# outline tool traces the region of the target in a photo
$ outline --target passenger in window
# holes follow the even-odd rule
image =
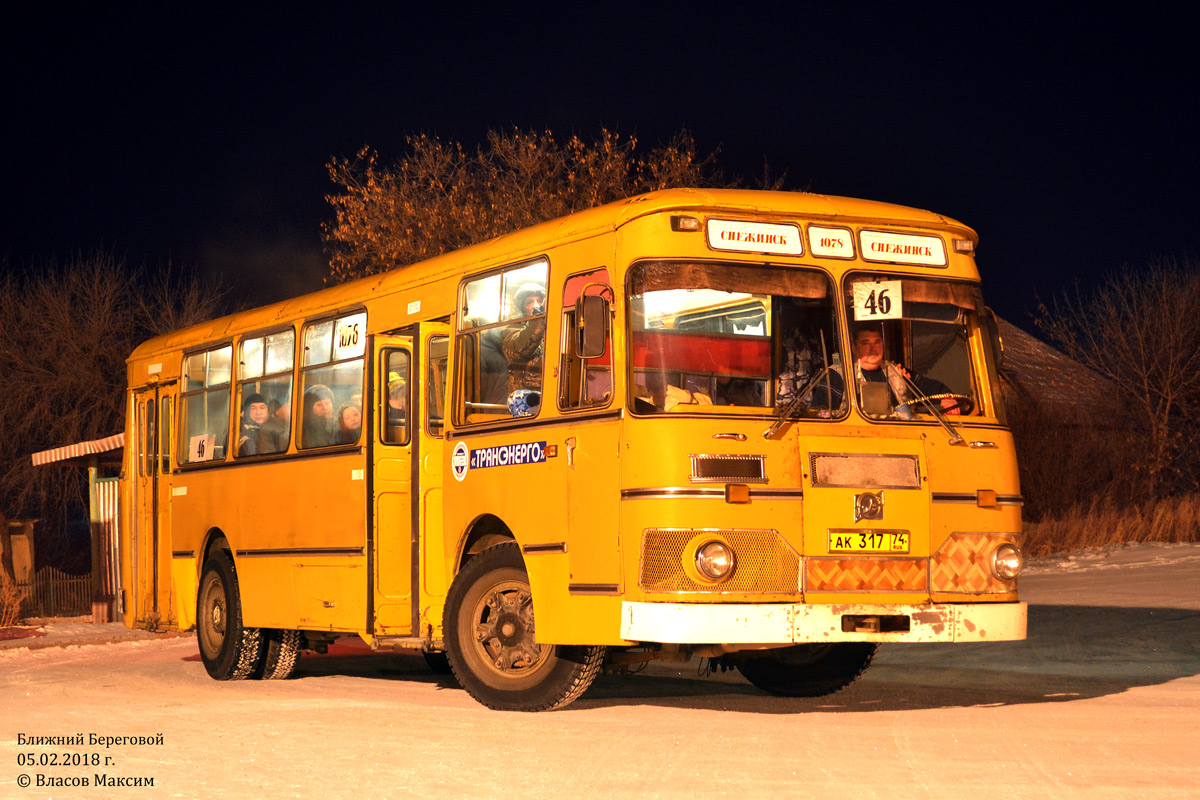
[[[337,428],[333,413],[333,396],[331,390],[323,384],[316,384],[309,388],[304,395],[304,413],[302,435],[302,446],[306,448],[325,447],[335,443]]]
[[[405,440],[405,429],[407,422],[407,388],[405,380],[400,377],[395,377],[388,383],[388,402],[386,414],[386,424],[385,441],[392,443],[399,443]]]
[[[508,393],[521,389],[540,389],[544,357],[544,337],[546,328],[545,305],[545,291],[540,285],[529,283],[520,287],[514,299],[515,312],[528,319],[523,323],[507,326],[502,336],[503,351],[508,365]]]
[[[357,402],[349,401],[340,407],[337,415],[338,429],[336,436],[336,444],[350,444],[358,442],[361,434],[362,420],[361,406]]]
[[[283,452],[287,450],[290,433],[290,402],[281,403],[275,399],[268,402],[269,418],[260,428],[257,439],[257,453],[264,454]]]
[[[258,438],[263,424],[268,421],[269,413],[267,401],[263,394],[254,393],[245,397],[243,401],[241,422],[237,447],[237,457],[253,455],[258,453]]]
[[[777,398],[777,405],[785,405],[793,399],[796,391],[802,387],[812,373],[814,361],[814,351],[807,339],[796,327],[784,332],[783,339]]]

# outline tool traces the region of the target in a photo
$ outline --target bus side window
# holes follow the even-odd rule
[[[392,350],[385,353],[385,373],[387,377],[386,391],[381,398],[381,418],[384,422],[383,441],[389,444],[407,444],[409,425],[409,354],[402,350]]]
[[[301,370],[300,449],[306,449],[358,443],[361,437],[363,382],[363,361],[367,336],[367,319],[365,311],[311,324],[305,328],[303,360]]]
[[[540,409],[545,345],[548,260],[538,259],[465,282],[462,287],[461,310],[456,341],[457,383],[461,390],[455,412],[456,422],[463,424],[536,416]]]
[[[155,407],[153,399],[149,399],[144,405],[145,410],[142,437],[144,444],[142,451],[142,457],[141,473],[144,477],[153,475],[157,448],[156,435]]]
[[[291,421],[290,417],[295,336],[294,329],[287,330],[243,340],[240,345],[238,407],[240,411],[239,430],[235,457],[285,452],[290,438]]]
[[[164,396],[161,400],[161,410],[159,421],[160,433],[158,437],[158,447],[160,462],[160,474],[170,474],[171,422],[171,399]]]
[[[576,318],[576,304],[581,295],[612,295],[607,269],[598,269],[569,277],[565,284],[562,307],[563,317],[558,394],[559,408],[564,410],[608,404],[612,393],[611,326],[607,330],[605,351],[601,357],[581,358],[578,354],[579,322]]]
[[[444,421],[448,358],[448,336],[434,336],[429,339],[426,363],[428,372],[425,380],[426,394],[426,430],[430,436],[438,437],[442,435]]]
[[[228,441],[231,392],[232,345],[224,346],[190,355],[185,358],[179,427],[181,438],[178,459],[180,463],[198,463],[224,460]]]

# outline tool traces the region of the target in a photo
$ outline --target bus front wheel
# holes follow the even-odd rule
[[[873,660],[877,647],[875,643],[850,642],[826,644],[804,644],[768,651],[765,655],[737,662],[737,668],[750,683],[771,694],[788,697],[817,697],[834,693],[851,684],[863,673]]]
[[[202,571],[197,599],[197,636],[201,658],[209,675],[218,680],[240,680],[250,677],[258,664],[262,642],[260,629],[243,627],[238,583],[231,556],[222,550],[213,553],[206,561]]]
[[[537,644],[535,636],[534,611],[528,577],[516,542],[509,542],[488,548],[469,561],[454,580],[447,596],[443,621],[446,653],[455,678],[472,697],[487,707],[499,710],[540,711],[564,707],[581,695],[597,676],[605,653],[604,646],[570,646]]]

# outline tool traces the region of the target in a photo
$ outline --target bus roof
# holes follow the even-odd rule
[[[466,265],[482,269],[500,265],[517,253],[529,254],[545,246],[613,231],[640,217],[663,212],[703,209],[705,213],[753,214],[780,217],[794,216],[844,224],[867,221],[954,229],[975,240],[974,231],[956,220],[928,211],[882,202],[801,192],[693,188],[660,190],[587,209],[429,259],[262,307],[222,317],[150,339],[135,349],[128,361],[179,348],[186,348],[240,332],[265,328],[278,323],[328,313],[396,292],[417,283],[459,275]]]

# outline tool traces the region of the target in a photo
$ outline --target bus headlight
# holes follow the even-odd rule
[[[736,561],[733,551],[729,546],[720,541],[712,540],[700,546],[696,552],[695,563],[697,571],[703,576],[714,581],[723,580],[732,574]]]
[[[991,562],[991,568],[994,575],[998,578],[1006,581],[1015,579],[1021,571],[1023,560],[1020,550],[1014,545],[1010,543],[1006,543],[997,547],[993,552]]]

